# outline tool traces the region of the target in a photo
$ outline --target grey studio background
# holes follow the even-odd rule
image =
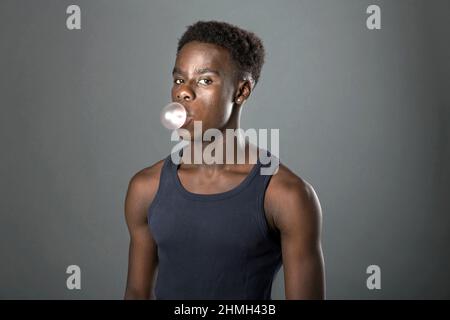
[[[124,199],[129,180],[135,173],[168,155],[172,146],[170,132],[160,125],[159,112],[170,99],[171,75],[177,41],[188,25],[200,19],[228,21],[255,32],[263,39],[267,53],[261,80],[242,112],[242,128],[280,128],[280,159],[293,171],[313,185],[320,199],[323,212],[323,244],[328,299],[410,299],[450,298],[449,213],[448,192],[450,188],[449,25],[450,2],[446,1],[180,1],[34,1],[0,0],[1,205],[0,226],[0,299],[123,299],[126,279],[129,237],[123,214]],[[381,290],[368,290],[366,268],[373,263],[381,267]],[[81,7],[81,30],[68,30],[66,9],[72,3]],[[381,30],[368,30],[366,9],[372,3],[381,7]],[[73,263],[81,268],[81,290],[68,290],[66,268]],[[282,268],[273,285],[273,299],[285,299]]]

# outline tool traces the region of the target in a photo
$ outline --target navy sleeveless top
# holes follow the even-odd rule
[[[158,258],[158,269],[155,287],[155,299],[177,299],[195,300],[206,299],[271,300],[272,282],[282,264],[281,245],[279,233],[270,229],[264,213],[264,193],[273,174],[261,173],[261,167],[271,168],[270,164],[261,164],[259,156],[248,176],[235,188],[225,192],[213,194],[196,194],[185,189],[179,180],[177,172],[179,165],[174,163],[170,155],[165,159],[161,170],[159,186],[154,199],[148,209],[148,224],[157,246]],[[271,161],[280,161],[268,151],[263,151],[270,156]]]

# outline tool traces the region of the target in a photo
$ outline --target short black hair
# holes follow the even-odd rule
[[[223,47],[229,50],[232,58],[240,72],[250,73],[256,85],[259,79],[262,67],[264,63],[265,53],[264,47],[261,39],[252,32],[240,28],[234,25],[225,22],[213,21],[199,21],[189,26],[185,32],[179,40],[177,50],[177,54],[186,43],[193,41],[215,44]]]

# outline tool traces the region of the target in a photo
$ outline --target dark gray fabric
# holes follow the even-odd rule
[[[182,186],[177,174],[178,165],[173,163],[170,154],[165,160],[160,177],[160,181],[157,193],[148,210],[149,226],[158,247],[159,265],[155,288],[155,299],[252,299],[271,300],[272,282],[282,263],[280,236],[269,229],[263,209],[264,194],[272,175],[261,175],[260,168],[270,164],[262,164],[259,158],[249,174],[237,187],[224,193],[208,194],[199,194],[191,193]],[[279,159],[268,153],[272,160],[276,159],[279,164]]]

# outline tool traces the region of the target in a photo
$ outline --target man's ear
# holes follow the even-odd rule
[[[244,103],[249,97],[252,91],[252,84],[251,80],[247,78],[247,79],[240,80],[239,83],[237,93],[235,97],[235,103],[239,104],[240,105]]]

